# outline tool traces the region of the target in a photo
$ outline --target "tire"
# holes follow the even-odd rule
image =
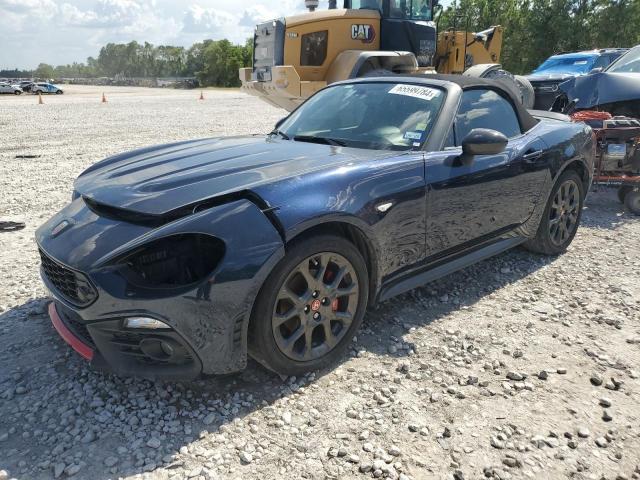
[[[568,170],[561,175],[552,189],[535,237],[525,242],[524,247],[533,252],[548,255],[558,255],[566,251],[573,240],[580,224],[585,196],[584,186],[580,177],[574,170]],[[567,199],[565,204],[563,197]],[[565,216],[565,212],[570,213]]]
[[[535,102],[535,91],[530,81],[525,77],[518,75],[514,76],[520,90],[521,94],[522,103],[525,109],[533,109]]]
[[[344,238],[325,234],[294,241],[285,256],[269,275],[256,300],[250,321],[248,346],[250,355],[267,368],[281,375],[298,375],[321,369],[334,362],[344,354],[361,323],[368,303],[369,284],[366,263],[357,248]],[[341,268],[346,269],[336,284]]]
[[[617,192],[618,198],[620,202],[624,205],[627,194],[633,190],[633,186],[624,185],[620,186]]]
[[[518,82],[515,75],[508,71],[503,69],[499,64],[477,64],[467,69],[463,74],[465,76],[494,80],[509,91],[521,104],[528,100],[524,99],[523,82]]]
[[[62,90],[58,90],[55,92],[56,94],[57,95],[63,94],[63,91]]]
[[[625,205],[628,210],[632,213],[636,215],[640,216],[640,189],[633,189],[626,194],[625,201]]]
[[[15,91],[14,94],[17,95],[21,95],[22,92],[20,91]]]

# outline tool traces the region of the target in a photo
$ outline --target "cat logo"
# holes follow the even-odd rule
[[[358,24],[351,26],[351,38],[354,40],[359,40],[363,43],[368,44],[373,42],[375,38],[375,30],[373,26],[369,24]]]

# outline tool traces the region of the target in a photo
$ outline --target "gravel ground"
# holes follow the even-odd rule
[[[65,478],[230,479],[316,479],[537,478],[640,479],[640,219],[625,213],[610,189],[591,194],[578,237],[566,255],[551,260],[516,249],[371,309],[348,357],[333,369],[301,378],[281,379],[252,362],[244,373],[189,383],[154,383],[94,373],[55,333],[46,315],[47,296],[39,280],[33,230],[68,201],[73,179],[86,167],[107,155],[149,144],[204,136],[266,132],[284,113],[236,91],[205,91],[206,101],[197,101],[199,92],[105,87],[108,104],[100,104],[101,87],[74,87],[63,96],[45,97],[43,106],[32,96],[0,97],[0,220],[23,220],[27,229],[0,235],[0,480]]]

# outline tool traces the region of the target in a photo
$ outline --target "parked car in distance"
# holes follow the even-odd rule
[[[34,82],[30,81],[21,81],[19,84],[20,88],[25,92],[30,92],[32,87],[34,84]]]
[[[534,108],[540,110],[549,110],[558,95],[558,85],[571,78],[588,74],[595,71],[602,71],[629,50],[624,48],[609,48],[595,50],[559,54],[551,56],[530,74],[526,77],[531,83],[535,92],[535,101]]]
[[[0,83],[0,94],[12,94],[19,95],[23,93],[22,89],[18,86],[16,85],[12,85],[8,83]]]
[[[53,324],[64,339],[94,366],[150,378],[194,378],[202,374],[224,374],[245,368],[248,354],[273,371],[286,375],[298,375],[332,364],[347,351],[369,305],[383,301],[518,245],[542,254],[557,255],[567,250],[579,226],[584,199],[592,181],[594,140],[590,127],[549,111],[536,119],[499,83],[459,75],[393,76],[337,82],[314,95],[275,127],[270,135],[201,139],[150,147],[110,157],[88,168],[75,182],[71,202],[36,231],[36,239],[42,260],[41,277],[55,300],[48,308]]]
[[[41,82],[37,82],[32,85],[31,89],[31,93],[35,94],[39,93],[46,94],[64,94],[63,90],[56,86],[50,83]]]

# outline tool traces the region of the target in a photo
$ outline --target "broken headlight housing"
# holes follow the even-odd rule
[[[211,275],[225,254],[225,245],[220,239],[206,234],[179,234],[165,237],[155,240],[140,247],[120,258],[115,262],[121,267],[121,271],[129,282],[134,285],[146,288],[175,288],[195,284],[205,279]]]

